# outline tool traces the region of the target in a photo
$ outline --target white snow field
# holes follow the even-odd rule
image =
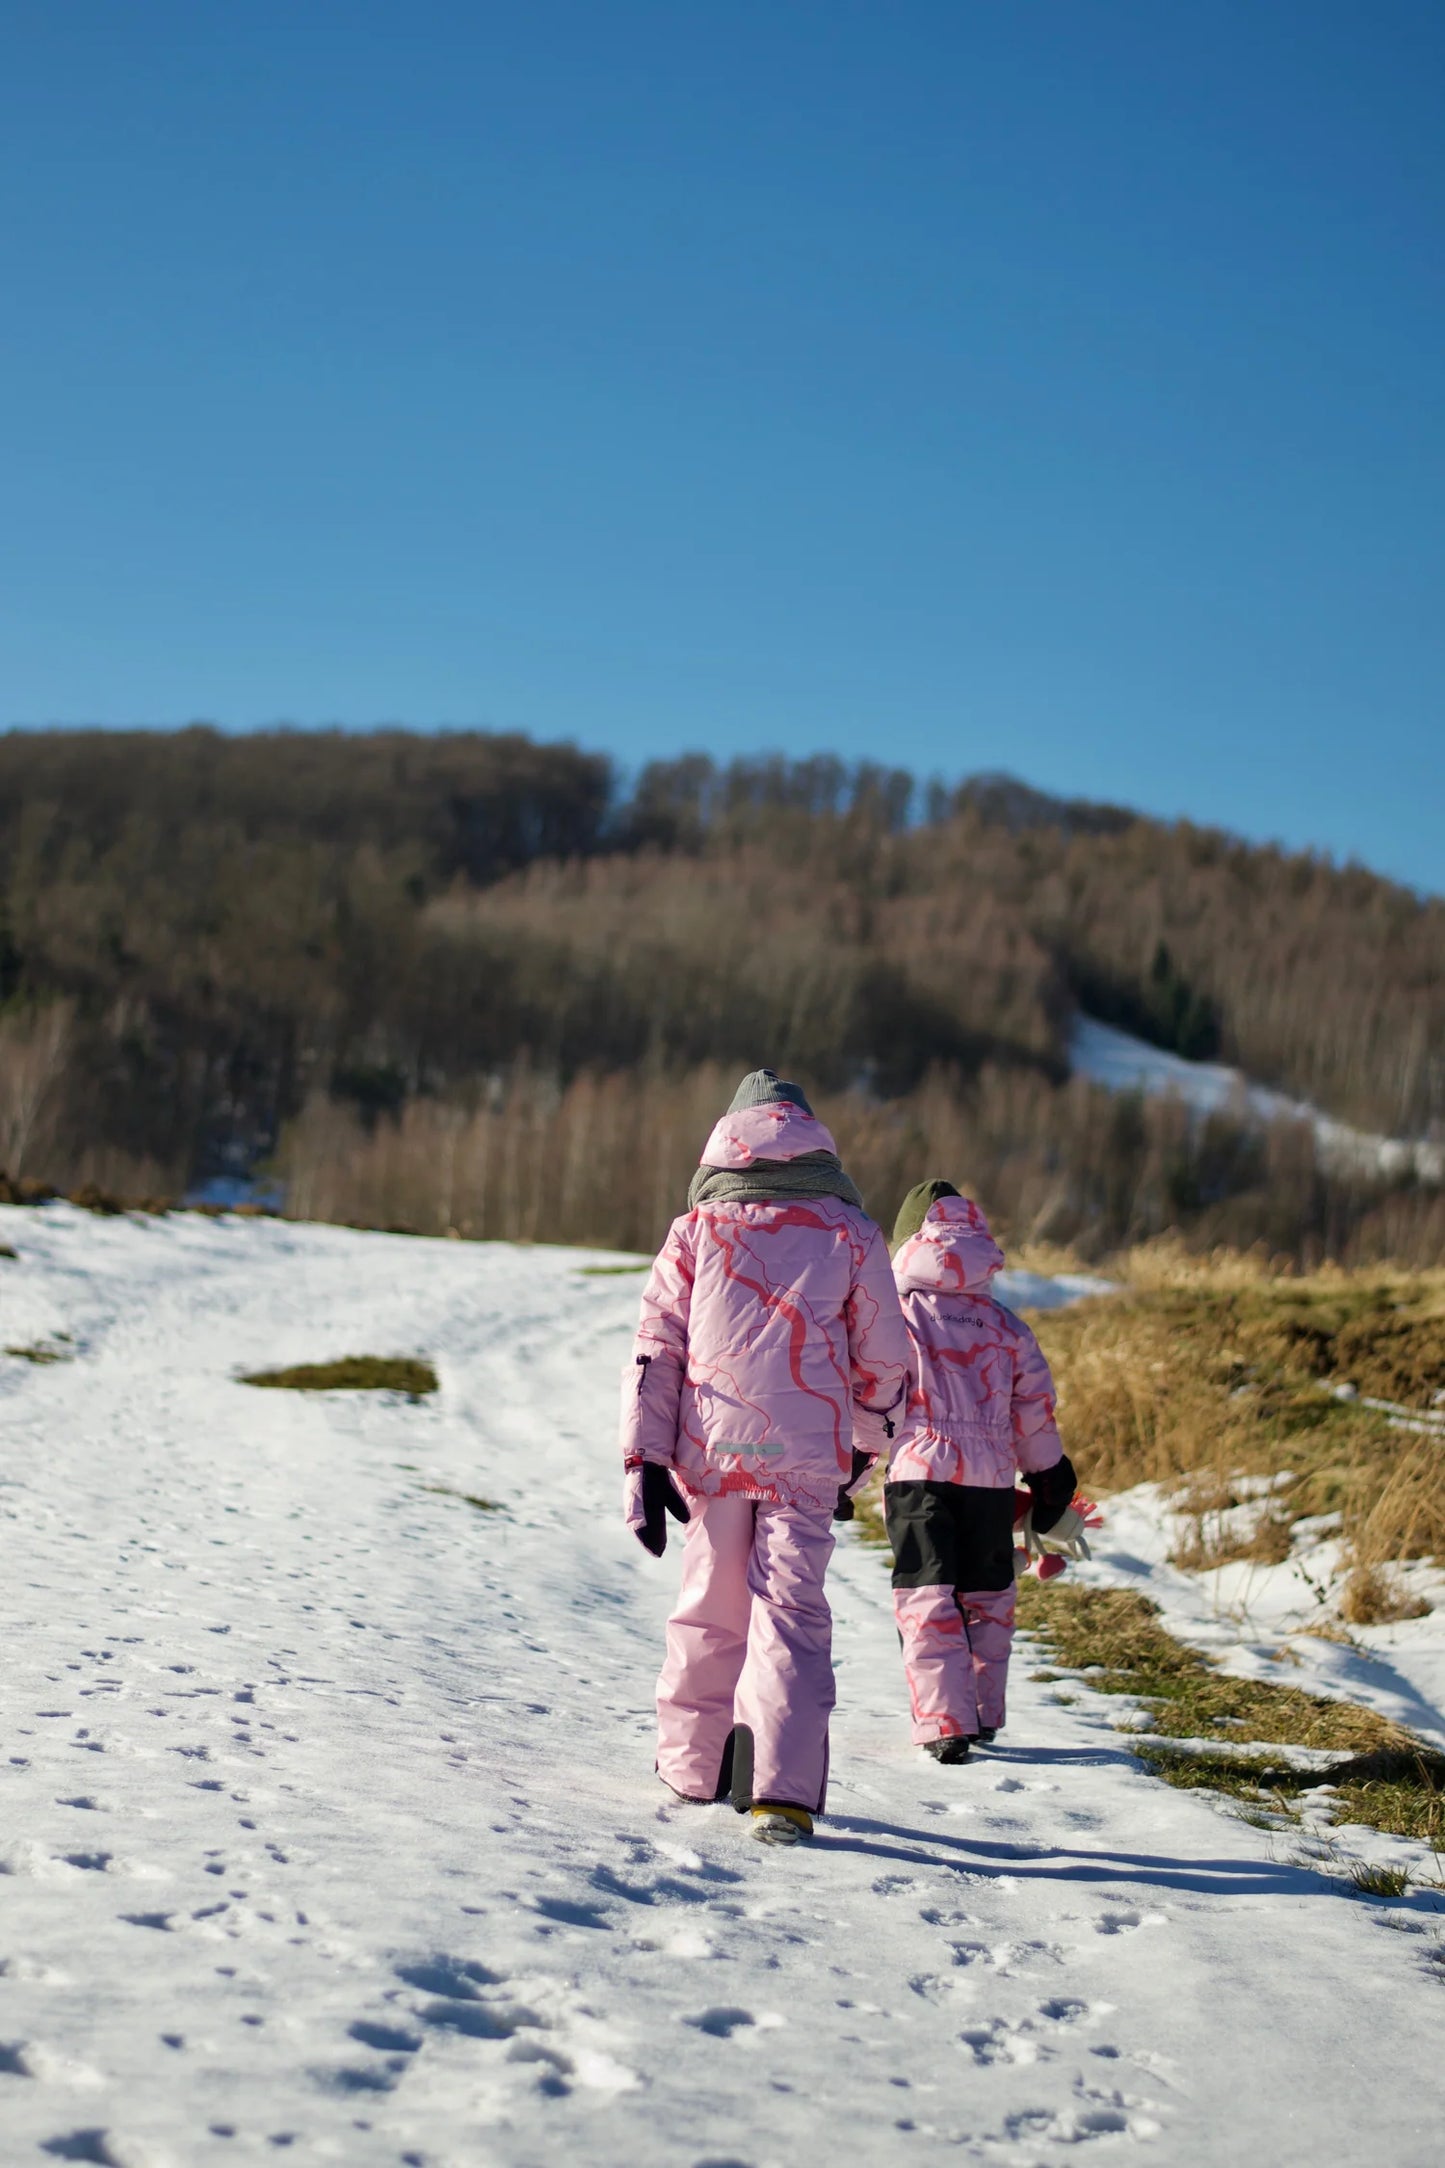
[[[1202,1795],[1172,1791],[1140,1771],[1115,1729],[1119,1704],[1033,1682],[1025,1647],[1000,1752],[945,1770],[910,1748],[883,1562],[845,1532],[834,1573],[839,1684],[830,1811],[812,1848],[764,1849],[728,1809],[670,1805],[651,1772],[651,1692],[677,1556],[651,1562],[620,1525],[614,1401],[640,1283],[577,1251],[420,1241],[240,1218],[97,1219],[64,1207],[0,1212],[0,1341],[65,1360],[0,1359],[4,1742],[0,1757],[0,2161],[172,2168],[280,2160],[457,2168],[800,2168],[800,2163],[1057,2162],[1141,2156],[1164,2163],[1436,2163],[1442,2155],[1444,1978],[1435,1895],[1379,1906]],[[431,1355],[443,1382],[430,1401],[256,1391],[234,1381],[243,1369],[354,1353]]]
[[[1445,1145],[1437,1141],[1402,1139],[1361,1131],[1277,1090],[1250,1081],[1240,1070],[1226,1065],[1185,1059],[1096,1019],[1080,1016],[1075,1022],[1070,1051],[1074,1071],[1115,1091],[1137,1090],[1151,1096],[1173,1095],[1198,1114],[1229,1113],[1244,1121],[1266,1126],[1281,1119],[1311,1124],[1324,1163],[1338,1169],[1395,1177],[1409,1174],[1426,1184],[1445,1184]]]

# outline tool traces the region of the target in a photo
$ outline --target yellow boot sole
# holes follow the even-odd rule
[[[752,1834],[759,1841],[772,1844],[792,1844],[813,1837],[813,1819],[806,1810],[790,1805],[763,1805],[752,1807]]]

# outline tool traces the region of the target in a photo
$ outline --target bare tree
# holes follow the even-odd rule
[[[0,1017],[0,1166],[16,1179],[28,1172],[36,1147],[45,1142],[47,1126],[57,1110],[73,1047],[75,1015],[74,1002],[59,999],[30,1012]]]

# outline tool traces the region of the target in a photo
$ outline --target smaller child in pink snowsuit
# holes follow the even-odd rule
[[[916,1381],[893,1450],[884,1494],[886,1522],[894,1554],[894,1606],[912,1704],[914,1741],[943,1763],[964,1761],[974,1741],[990,1744],[1005,1721],[1005,1694],[1015,1615],[1015,1477],[1021,1471],[1033,1499],[1021,1539],[1065,1555],[1087,1556],[1083,1517],[1072,1508],[1076,1480],[1055,1424],[1053,1382],[1045,1359],[1029,1326],[990,1295],[991,1280],[1004,1261],[980,1208],[944,1180],[919,1184],[904,1201],[895,1226],[893,1268],[913,1346]]]
[[[623,1383],[622,1432],[626,1522],[656,1556],[666,1548],[666,1513],[685,1522],[682,1581],[657,1692],[657,1773],[679,1798],[703,1803],[728,1795],[767,1842],[790,1842],[808,1834],[824,1802],[833,1683],[830,1612],[824,1591],[835,1510],[884,1448],[907,1389],[910,1350],[884,1241],[800,1089],[765,1069],[748,1076],[706,1144],[685,1215],[674,1222],[643,1291],[640,1323]]]

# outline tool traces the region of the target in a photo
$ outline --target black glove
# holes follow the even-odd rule
[[[655,1462],[644,1462],[641,1472],[642,1488],[643,1524],[636,1531],[640,1541],[651,1554],[660,1558],[667,1547],[666,1512],[684,1524],[691,1519],[690,1510],[666,1466]]]
[[[840,1485],[832,1517],[835,1522],[849,1522],[855,1518],[855,1507],[852,1492],[872,1467],[877,1456],[854,1448],[852,1455],[852,1465],[850,1477],[846,1483]]]

